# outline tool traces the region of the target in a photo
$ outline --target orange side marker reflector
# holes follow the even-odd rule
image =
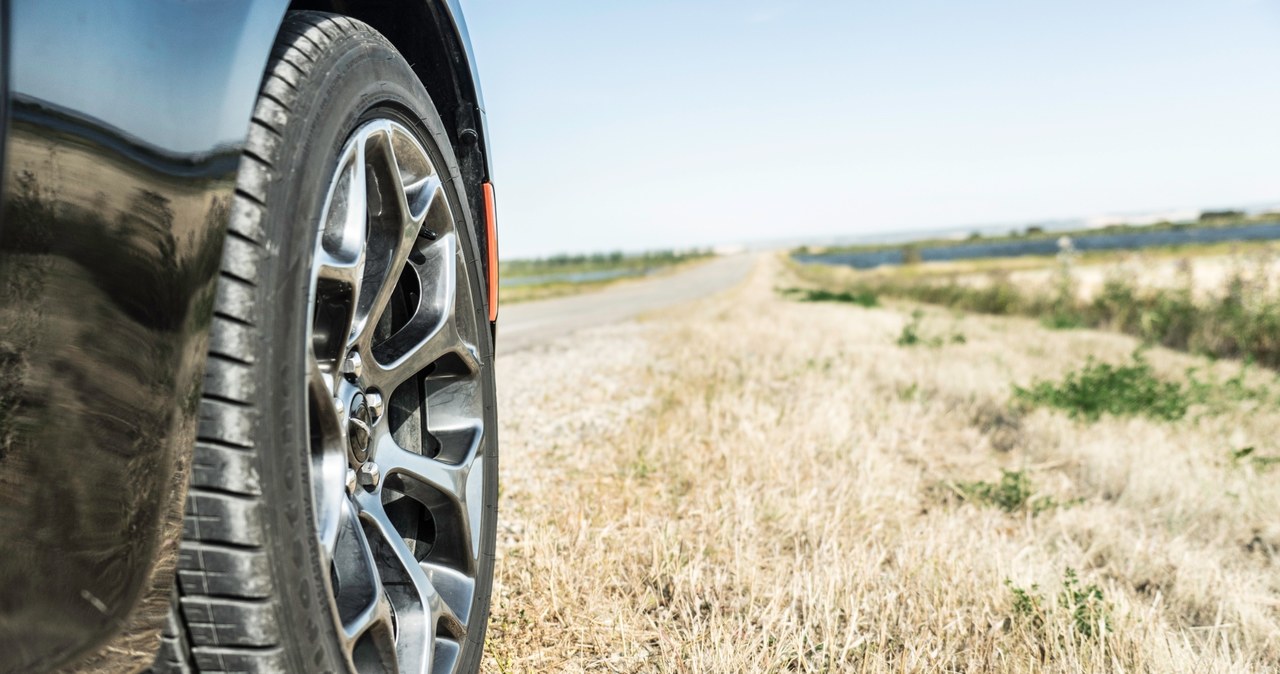
[[[487,240],[488,271],[487,275],[488,289],[488,314],[490,323],[497,320],[499,301],[499,270],[496,224],[496,206],[493,185],[489,182],[484,182],[483,187]]]

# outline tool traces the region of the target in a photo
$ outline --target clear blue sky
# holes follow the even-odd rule
[[[808,235],[856,234],[1161,209],[1228,206],[1280,200],[1280,4],[1263,0],[1012,2],[669,0],[471,0],[464,5],[481,72],[495,159],[504,258],[570,251],[661,248]]]

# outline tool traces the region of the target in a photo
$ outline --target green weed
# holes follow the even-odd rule
[[[1130,364],[1118,365],[1097,362],[1091,356],[1082,369],[1068,373],[1061,382],[1037,381],[1029,388],[1014,386],[1014,399],[1032,405],[1045,406],[1065,410],[1072,416],[1095,421],[1105,414],[1120,416],[1142,415],[1157,419],[1172,421],[1184,418],[1192,401],[1191,395],[1179,383],[1160,380],[1139,352],[1134,352]]]
[[[1086,326],[1085,320],[1080,314],[1067,310],[1055,312],[1050,314],[1041,319],[1041,323],[1044,327],[1055,330],[1062,330],[1079,329]]]
[[[1038,632],[1044,627],[1046,613],[1045,606],[1046,601],[1041,593],[1037,584],[1032,584],[1028,590],[1014,585],[1011,580],[1006,579],[1005,583],[1012,595],[1011,613],[1016,621]]]
[[[838,292],[821,289],[787,288],[779,291],[782,295],[794,298],[802,302],[832,302],[853,304],[868,308],[879,306],[878,295],[870,290],[843,291]]]
[[[1059,605],[1070,612],[1072,624],[1077,634],[1087,638],[1098,636],[1109,632],[1110,605],[1106,602],[1102,591],[1096,584],[1082,585],[1074,569],[1068,568],[1064,571],[1063,589],[1059,597]]]
[[[1260,472],[1264,472],[1275,466],[1280,465],[1280,456],[1257,454],[1255,446],[1247,446],[1239,449],[1231,450],[1229,455],[1232,465],[1237,466],[1241,466],[1247,464],[1251,465]]]
[[[925,346],[937,349],[947,343],[960,344],[966,343],[967,339],[964,334],[957,331],[945,337],[937,335],[925,336],[921,330],[921,323],[923,316],[923,312],[917,309],[911,313],[911,319],[902,329],[896,341],[899,346]]]
[[[1197,368],[1193,367],[1186,370],[1188,394],[1194,402],[1208,406],[1213,411],[1222,411],[1234,404],[1252,401],[1265,403],[1272,400],[1273,396],[1271,388],[1265,385],[1251,386],[1245,380],[1250,364],[1247,360],[1238,373],[1221,382],[1211,376],[1207,379],[1202,379]]]
[[[1006,512],[1028,512],[1034,515],[1057,506],[1057,502],[1051,497],[1043,497],[1035,498],[1035,493],[1029,478],[1024,471],[1013,471],[1002,469],[1001,479],[996,483],[981,481],[955,483],[955,487],[966,500],[977,504],[997,507]]]
[[[920,335],[920,324],[923,314],[920,310],[916,310],[912,312],[911,320],[903,326],[896,343],[900,346],[913,346],[922,344],[929,345],[940,345],[940,341],[938,344],[931,344]]]
[[[1010,612],[1014,620],[1042,638],[1047,636],[1046,626],[1053,620],[1066,620],[1072,634],[1078,639],[1093,639],[1114,631],[1112,620],[1112,607],[1097,584],[1082,584],[1075,570],[1066,567],[1062,581],[1062,590],[1057,596],[1057,603],[1051,603],[1035,583],[1026,589],[1016,586],[1009,580],[1004,581],[1011,594]]]

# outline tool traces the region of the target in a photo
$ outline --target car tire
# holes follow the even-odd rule
[[[493,345],[471,199],[442,121],[419,79],[395,48],[374,29],[348,17],[303,10],[287,14],[268,65],[241,161],[217,290],[179,562],[175,604],[155,670],[208,672],[477,672],[482,654],[493,571],[497,491],[497,446]]]

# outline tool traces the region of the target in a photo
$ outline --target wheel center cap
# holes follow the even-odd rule
[[[371,430],[374,419],[365,392],[357,391],[352,397],[349,405],[348,428],[349,452],[352,462],[357,466],[368,460]]]

